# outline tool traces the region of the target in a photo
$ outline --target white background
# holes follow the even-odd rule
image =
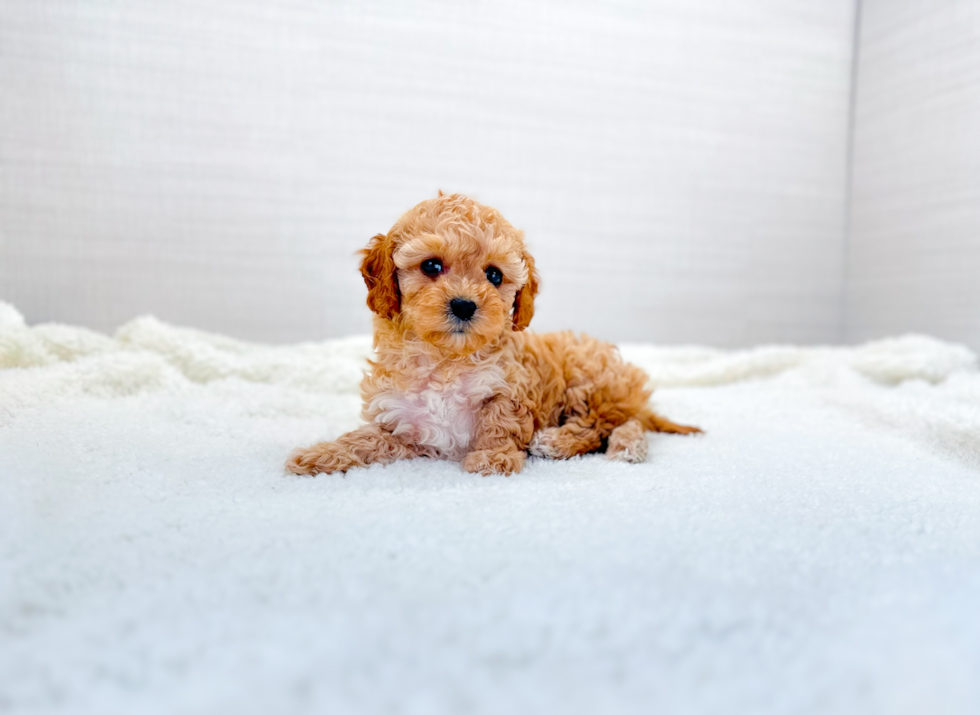
[[[834,342],[915,329],[980,345],[980,321],[974,321],[980,251],[978,114],[980,102],[977,2],[866,2],[860,14],[853,0],[709,0],[636,3],[404,3],[90,2],[1,0],[0,16],[0,298],[15,303],[32,322],[54,320],[109,330],[138,313],[263,341],[288,341],[366,332],[370,325],[354,252],[412,205],[441,189],[464,192],[501,209],[526,235],[545,281],[534,329],[577,328],[614,340],[746,345],[761,342]]]
[[[848,258],[847,335],[852,340],[911,330],[928,333],[980,347],[980,3],[975,0],[928,2],[908,0],[863,0],[855,124],[853,216]]]
[[[31,321],[58,320],[109,329],[139,313],[250,338],[281,341],[365,332],[370,326],[354,252],[413,204],[443,190],[461,191],[500,208],[527,236],[545,281],[535,329],[574,327],[616,340],[694,341],[729,345],[768,340],[833,340],[840,334],[841,258],[853,9],[851,1],[725,2],[437,4],[50,2],[3,2],[0,29],[2,258],[0,296],[18,305]]]

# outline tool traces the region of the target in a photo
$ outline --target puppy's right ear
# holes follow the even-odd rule
[[[377,234],[370,241],[367,247],[359,252],[364,256],[360,270],[368,289],[367,304],[371,310],[383,318],[392,319],[400,309],[400,293],[396,273],[397,269],[393,260],[394,242],[384,234]]]

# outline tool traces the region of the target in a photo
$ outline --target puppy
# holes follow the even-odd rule
[[[538,335],[523,332],[531,320],[539,279],[521,233],[497,211],[456,193],[437,198],[423,202],[403,215],[388,233],[374,236],[363,253],[361,270],[368,289],[367,303],[373,312],[375,357],[361,384],[365,425],[337,439],[293,452],[285,466],[295,474],[343,472],[351,468],[420,456],[460,461],[464,470],[482,475],[519,473],[528,454],[562,460],[604,448],[608,459],[641,463],[647,454],[646,430],[686,434],[701,432],[698,428],[676,424],[652,412],[646,373],[621,359],[615,347],[587,336],[564,332]]]

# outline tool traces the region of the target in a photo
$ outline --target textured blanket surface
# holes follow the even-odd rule
[[[970,350],[922,336],[906,336],[849,348],[764,347],[742,352],[624,345],[621,352],[652,375],[655,407],[673,419],[700,425],[707,433],[695,439],[651,434],[650,458],[642,465],[611,463],[598,454],[559,463],[532,458],[519,476],[483,478],[463,473],[455,463],[416,460],[310,479],[284,475],[283,460],[293,447],[336,436],[359,423],[357,385],[371,346],[368,337],[277,347],[247,344],[140,317],[110,336],[63,325],[27,326],[14,307],[0,303],[0,711],[69,713],[842,712],[980,712],[980,372]]]

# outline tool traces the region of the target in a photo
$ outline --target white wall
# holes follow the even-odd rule
[[[980,348],[980,3],[975,0],[863,0],[861,23],[855,130],[854,177],[847,308],[847,337],[856,340],[909,331],[929,333]]]
[[[108,329],[140,313],[245,337],[281,341],[365,332],[369,319],[353,253],[411,205],[441,189],[463,191],[499,208],[528,235],[545,281],[535,329],[573,327],[615,340],[694,341],[722,345],[838,339],[841,330],[842,256],[853,0],[660,0],[631,3],[278,3],[213,0],[206,2],[2,0],[0,21],[0,298],[15,302],[32,321],[57,320]]]

